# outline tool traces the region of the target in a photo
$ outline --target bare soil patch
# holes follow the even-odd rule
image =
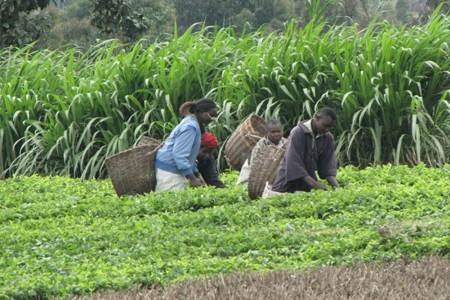
[[[152,300],[163,299],[167,300],[172,299],[225,299],[229,300],[234,299],[312,299],[316,300],[325,299],[356,299],[360,300],[393,299],[450,299],[450,259],[440,257],[426,257],[419,261],[404,259],[393,262],[380,264],[358,264],[354,266],[329,267],[301,272],[279,271],[264,274],[256,273],[237,273],[187,282],[180,284],[163,287],[144,288],[127,291],[109,291],[97,292],[92,295],[74,298],[80,300],[129,299]]]

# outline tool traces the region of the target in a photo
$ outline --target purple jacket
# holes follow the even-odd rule
[[[301,179],[308,175],[317,180],[316,171],[318,171],[320,178],[324,179],[328,176],[337,176],[337,166],[335,158],[335,148],[333,135],[328,132],[314,140],[313,135],[301,121],[291,132],[289,138],[285,154],[276,175],[272,188],[274,191],[281,192],[311,191],[311,187]]]

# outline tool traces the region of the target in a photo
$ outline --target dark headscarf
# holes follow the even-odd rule
[[[213,100],[205,98],[203,99],[201,99],[193,103],[191,107],[193,111],[191,112],[207,111],[211,109],[217,108],[217,107],[216,103]]]
[[[195,102],[187,102],[183,103],[179,110],[182,115],[186,116],[193,113],[203,111],[207,111],[211,109],[217,108],[216,104],[213,100],[205,98],[199,100]]]

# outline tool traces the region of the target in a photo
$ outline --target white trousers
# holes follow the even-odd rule
[[[242,184],[246,184],[248,183],[251,170],[251,166],[248,163],[248,159],[246,159],[241,169],[236,185]]]
[[[262,198],[266,199],[272,197],[279,195],[284,195],[284,193],[277,192],[272,190],[272,187],[267,181],[266,184],[265,188],[261,197]]]
[[[189,182],[187,178],[183,175],[170,172],[157,168],[155,169],[156,176],[156,185],[155,192],[159,192],[175,190],[187,190]]]

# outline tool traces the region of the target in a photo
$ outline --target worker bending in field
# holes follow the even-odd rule
[[[336,179],[337,171],[337,166],[335,156],[335,147],[333,135],[329,131],[336,125],[337,117],[335,111],[330,108],[324,108],[319,111],[314,119],[301,122],[291,131],[284,156],[272,186],[267,185],[262,197],[265,198],[284,193],[293,193],[298,191],[327,190],[327,187],[317,179],[316,170],[322,179],[326,179],[330,186],[336,188],[340,188]]]
[[[189,187],[196,188],[206,184],[201,180],[196,166],[196,162],[201,146],[201,136],[205,131],[205,126],[211,123],[217,115],[217,107],[214,101],[210,99],[201,99],[195,102],[186,102],[180,108],[180,112],[184,117],[182,121],[172,131],[168,138],[164,143],[164,146],[157,151],[155,162],[156,182],[155,192],[175,190],[183,190]]]
[[[201,137],[201,147],[199,153],[197,157],[197,168],[202,178],[206,185],[214,186],[217,188],[228,188],[219,178],[219,174],[217,170],[215,160],[213,155],[213,151],[218,147],[218,142],[216,137],[211,133],[203,133]]]
[[[273,145],[280,148],[285,148],[287,141],[287,139],[283,137],[283,127],[280,121],[272,119],[267,122],[266,126],[267,132],[266,136],[260,140],[258,142],[253,149],[248,159],[244,163],[241,169],[238,180],[236,184],[244,184],[248,183],[250,174],[252,160],[261,149],[268,145]]]

